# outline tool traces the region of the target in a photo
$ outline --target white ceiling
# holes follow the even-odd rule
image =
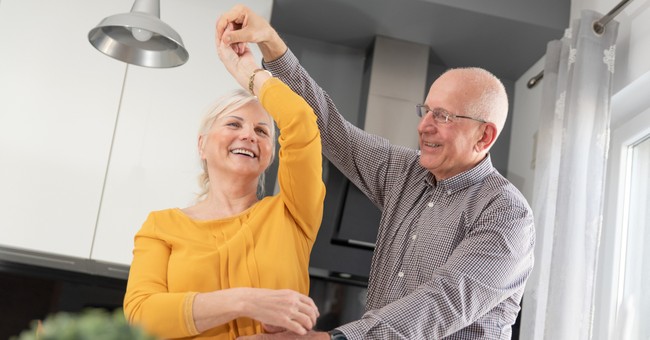
[[[364,50],[370,47],[375,36],[381,35],[431,46],[431,62],[445,67],[477,66],[485,68],[504,79],[515,81],[534,63],[544,55],[547,42],[561,37],[569,19],[570,0],[274,0],[271,24],[280,32]]]

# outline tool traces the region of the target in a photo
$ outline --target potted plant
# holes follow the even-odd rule
[[[61,312],[47,316],[43,321],[37,320],[33,321],[30,328],[21,332],[18,336],[11,337],[11,340],[83,340],[87,339],[92,340],[155,340],[156,338],[145,333],[141,328],[130,325],[125,319],[122,309],[117,309],[111,313],[103,309],[98,309],[87,309],[79,313],[75,313]]]

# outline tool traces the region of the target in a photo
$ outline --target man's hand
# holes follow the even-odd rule
[[[279,327],[271,325],[266,324],[262,324],[263,330],[264,328],[265,333],[269,333],[271,334],[278,333],[286,331],[286,329]]]
[[[221,41],[229,45],[244,43],[257,43],[263,55],[265,61],[272,61],[282,56],[287,51],[287,46],[277,33],[266,20],[255,13],[245,6],[241,5],[237,5],[225,13],[218,19],[216,27],[216,39],[218,44]],[[241,47],[233,47],[236,52]],[[230,24],[233,29],[228,29]]]

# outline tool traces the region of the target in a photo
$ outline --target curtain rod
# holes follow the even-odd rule
[[[606,25],[628,5],[632,0],[623,0],[616,5],[616,6],[600,19],[595,22],[592,27],[595,33],[599,35],[603,33]],[[538,82],[542,80],[544,71],[542,70],[535,76],[530,79],[527,83],[527,87],[530,89],[537,85]]]

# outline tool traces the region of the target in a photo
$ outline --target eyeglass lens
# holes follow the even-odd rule
[[[417,105],[417,115],[420,117],[424,117],[429,112],[431,112],[435,120],[442,123],[445,123],[449,121],[449,115],[444,112],[440,110],[433,110],[429,109],[429,107],[425,105]]]

